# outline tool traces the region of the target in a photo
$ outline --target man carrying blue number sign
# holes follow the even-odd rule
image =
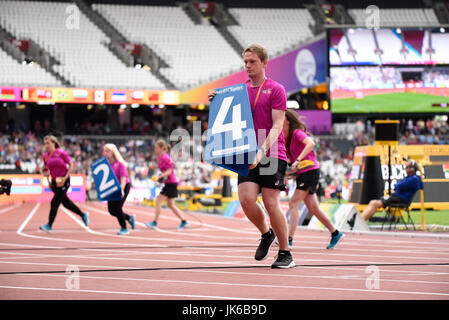
[[[258,148],[254,163],[250,165],[248,176],[238,175],[238,193],[240,203],[248,219],[258,228],[262,235],[260,243],[255,254],[255,260],[263,260],[268,257],[270,248],[277,236],[279,244],[279,250],[276,261],[272,264],[271,268],[290,268],[295,266],[288,244],[288,227],[286,218],[280,207],[280,191],[285,190],[284,179],[287,163],[285,140],[282,128],[287,108],[286,103],[287,98],[284,86],[266,77],[265,72],[268,61],[267,49],[257,44],[253,44],[246,48],[243,53],[245,69],[249,78],[246,84],[251,107]],[[264,213],[257,203],[257,197],[261,191],[262,199],[269,216],[272,229],[267,223]],[[216,95],[215,90],[210,90],[208,94],[209,102]]]

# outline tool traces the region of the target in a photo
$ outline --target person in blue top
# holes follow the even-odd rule
[[[416,191],[423,188],[423,184],[420,178],[416,173],[418,170],[418,165],[416,161],[410,160],[406,165],[406,169],[407,177],[398,182],[395,186],[395,191],[389,198],[385,199],[375,200],[371,200],[368,205],[365,209],[362,214],[362,218],[366,220],[370,219],[378,209],[382,207],[384,208],[393,204],[404,204],[406,205],[410,203]]]

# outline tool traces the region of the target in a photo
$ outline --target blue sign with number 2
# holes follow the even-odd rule
[[[239,175],[247,176],[249,172],[249,164],[253,163],[257,150],[257,142],[253,122],[251,108],[245,83],[236,85],[215,89],[216,93],[210,104],[209,121],[210,126],[207,132],[207,139],[204,159],[206,161],[238,173]]]
[[[91,168],[96,189],[97,193],[98,200],[103,201],[122,200],[121,190],[121,186],[110,165],[108,161],[104,156],[91,164]]]

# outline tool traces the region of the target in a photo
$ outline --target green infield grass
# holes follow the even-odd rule
[[[360,99],[352,98],[347,98],[335,99],[331,101],[331,111],[334,113],[385,113],[430,112],[440,112],[444,111],[444,108],[438,107],[432,107],[432,103],[449,103],[449,97],[409,92],[402,92],[400,93],[392,93],[366,96]],[[446,109],[449,113],[449,108]]]

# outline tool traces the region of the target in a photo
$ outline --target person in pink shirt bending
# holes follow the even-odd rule
[[[184,218],[180,209],[176,207],[175,200],[178,195],[177,185],[178,181],[175,175],[174,166],[169,154],[170,147],[164,140],[160,139],[155,143],[155,150],[158,160],[158,167],[161,173],[152,180],[159,181],[164,180],[164,187],[156,198],[156,209],[154,221],[145,223],[145,225],[151,228],[157,228],[157,224],[161,211],[162,202],[167,201],[167,205],[174,214],[181,220],[181,224],[179,225],[178,230],[182,229],[189,224]]]
[[[243,58],[245,69],[249,79],[246,84],[251,108],[258,149],[254,163],[249,166],[250,171],[247,177],[238,175],[238,194],[240,203],[246,216],[257,228],[261,234],[261,240],[254,256],[257,261],[267,259],[269,251],[276,238],[278,239],[279,247],[277,258],[271,266],[273,268],[291,268],[295,266],[288,244],[288,227],[286,218],[280,207],[280,191],[285,190],[284,177],[287,166],[287,160],[284,135],[282,129],[287,108],[286,104],[287,98],[285,88],[277,82],[266,77],[265,73],[268,62],[268,56],[266,48],[258,44],[252,44],[243,51]],[[258,195],[261,191],[262,199],[270,219],[271,228],[267,221],[265,214],[257,203]],[[216,94],[215,90],[209,90],[207,99],[211,100]]]
[[[61,203],[68,209],[80,216],[87,228],[88,224],[88,212],[83,213],[67,196],[67,192],[70,186],[70,173],[73,165],[70,157],[66,151],[60,148],[60,145],[56,137],[52,135],[48,135],[44,137],[44,146],[46,151],[43,156],[44,164],[43,174],[48,180],[50,188],[54,193],[51,204],[48,223],[46,225],[40,226],[40,229],[46,232],[51,232],[53,224],[57,214],[57,211]]]
[[[126,214],[123,210],[123,206],[129,193],[131,186],[130,180],[128,174],[125,161],[117,148],[114,144],[109,143],[104,145],[103,150],[105,156],[110,164],[111,168],[121,185],[122,200],[112,200],[108,201],[108,210],[111,215],[116,217],[122,230],[118,231],[118,235],[128,235],[129,233],[126,225],[126,221],[128,221],[132,229],[135,229],[135,216]]]
[[[283,130],[286,137],[287,154],[293,169],[292,173],[296,176],[296,189],[289,203],[290,218],[289,229],[289,246],[292,247],[293,237],[298,225],[299,219],[299,205],[303,200],[309,212],[315,216],[331,233],[331,240],[326,249],[332,249],[343,239],[344,234],[337,230],[327,214],[320,208],[316,192],[320,174],[319,165],[316,159],[314,150],[315,144],[307,131],[306,125],[300,118],[297,112],[293,110],[287,110],[284,121]]]

